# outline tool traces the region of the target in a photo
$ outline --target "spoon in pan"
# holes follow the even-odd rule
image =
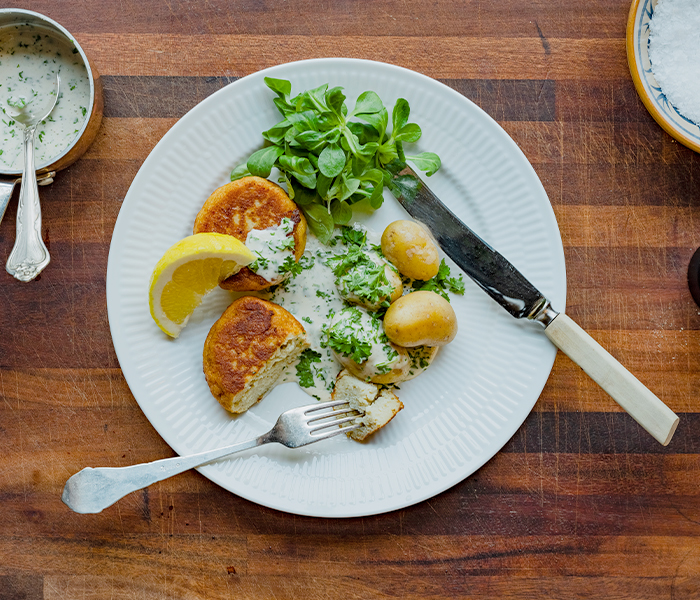
[[[50,262],[50,256],[41,236],[41,212],[34,157],[34,140],[38,125],[48,117],[55,107],[59,96],[60,76],[56,75],[56,87],[49,106],[34,107],[32,100],[25,102],[22,98],[11,105],[19,111],[11,117],[23,127],[24,165],[16,221],[16,240],[6,265],[6,270],[18,280],[26,282],[33,280]]]

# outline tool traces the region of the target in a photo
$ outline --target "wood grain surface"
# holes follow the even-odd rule
[[[675,142],[656,125],[637,97],[627,68],[624,39],[629,0],[436,0],[300,1],[30,0],[15,5],[46,14],[72,31],[104,78],[105,116],[96,140],[85,156],[41,190],[44,236],[53,260],[38,280],[26,285],[0,273],[0,600],[339,598],[664,599],[700,599],[700,310],[687,291],[687,264],[700,242],[700,156]],[[439,80],[473,100],[497,120],[523,150],[543,182],[557,217],[566,253],[569,314],[682,417],[677,433],[668,448],[658,445],[561,353],[534,411],[506,447],[473,476],[429,501],[390,514],[346,520],[313,519],[281,513],[241,500],[193,471],[132,494],[99,515],[74,515],[59,500],[66,478],[87,465],[124,465],[173,455],[137,406],[122,375],[112,344],[106,312],[105,279],[111,232],[132,179],[155,144],[190,108],[231,81],[263,68],[293,60],[328,56],[364,57],[408,67]],[[0,256],[5,262],[15,238],[16,194],[0,227]]]

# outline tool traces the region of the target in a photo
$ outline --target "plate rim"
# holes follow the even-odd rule
[[[446,92],[471,105],[471,109],[480,113],[489,127],[489,135],[492,131],[522,158],[522,164],[530,179],[547,202],[545,211],[550,222],[546,228],[556,237],[555,254],[552,258],[554,271],[560,271],[558,284],[561,298],[560,312],[564,312],[566,303],[566,267],[561,234],[551,202],[534,168],[518,145],[492,117],[468,98],[441,82],[418,72],[392,64],[372,60],[336,57],[309,59],[276,65],[254,72],[234,81],[203,100],[187,112],[159,141],[142,164],[132,182],[122,204],[113,232],[109,250],[106,287],[108,316],[113,344],[121,367],[120,352],[117,348],[115,334],[118,323],[110,300],[113,296],[116,265],[117,261],[115,239],[122,235],[122,228],[126,227],[126,220],[121,218],[123,209],[129,199],[131,190],[146,176],[146,170],[158,148],[167,145],[171,135],[183,121],[195,118],[197,111],[206,109],[200,107],[210,102],[217,95],[227,93],[227,89],[253,77],[261,78],[278,70],[297,65],[328,64],[332,62],[354,65],[372,65],[408,73],[413,77],[418,76],[433,85],[438,85]],[[522,421],[513,423],[502,443],[491,452],[485,451],[470,466],[476,465],[470,472],[445,485],[437,487],[424,486],[425,494],[415,494],[411,501],[388,507],[369,510],[356,510],[357,504],[337,511],[328,510],[322,514],[317,510],[290,509],[285,506],[284,497],[280,503],[274,499],[264,502],[238,491],[232,491],[222,472],[207,465],[196,469],[203,475],[229,492],[254,503],[284,512],[306,516],[326,518],[349,518],[367,516],[395,511],[420,503],[449,489],[471,476],[496,455],[512,438],[530,414],[550,376],[556,355],[555,347],[540,384],[532,393],[533,397]],[[136,396],[129,375],[121,369],[126,381],[140,408],[150,423],[167,444],[177,453],[176,445],[166,438],[160,427],[151,419],[148,412]]]

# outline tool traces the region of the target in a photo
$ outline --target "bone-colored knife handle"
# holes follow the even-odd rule
[[[646,430],[658,441],[665,446],[669,443],[679,422],[678,416],[626,369],[585,331],[564,313],[559,313],[545,329],[545,333],[550,340],[576,363]]]

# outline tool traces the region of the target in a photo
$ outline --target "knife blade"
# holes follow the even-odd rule
[[[515,318],[526,318],[542,325],[546,336],[576,363],[641,425],[647,431],[664,446],[670,442],[679,422],[679,417],[568,316],[553,309],[549,300],[503,256],[482,239],[457,217],[429,188],[411,168],[407,166],[395,174],[390,188],[409,215],[426,227],[443,251],[483,290]]]

